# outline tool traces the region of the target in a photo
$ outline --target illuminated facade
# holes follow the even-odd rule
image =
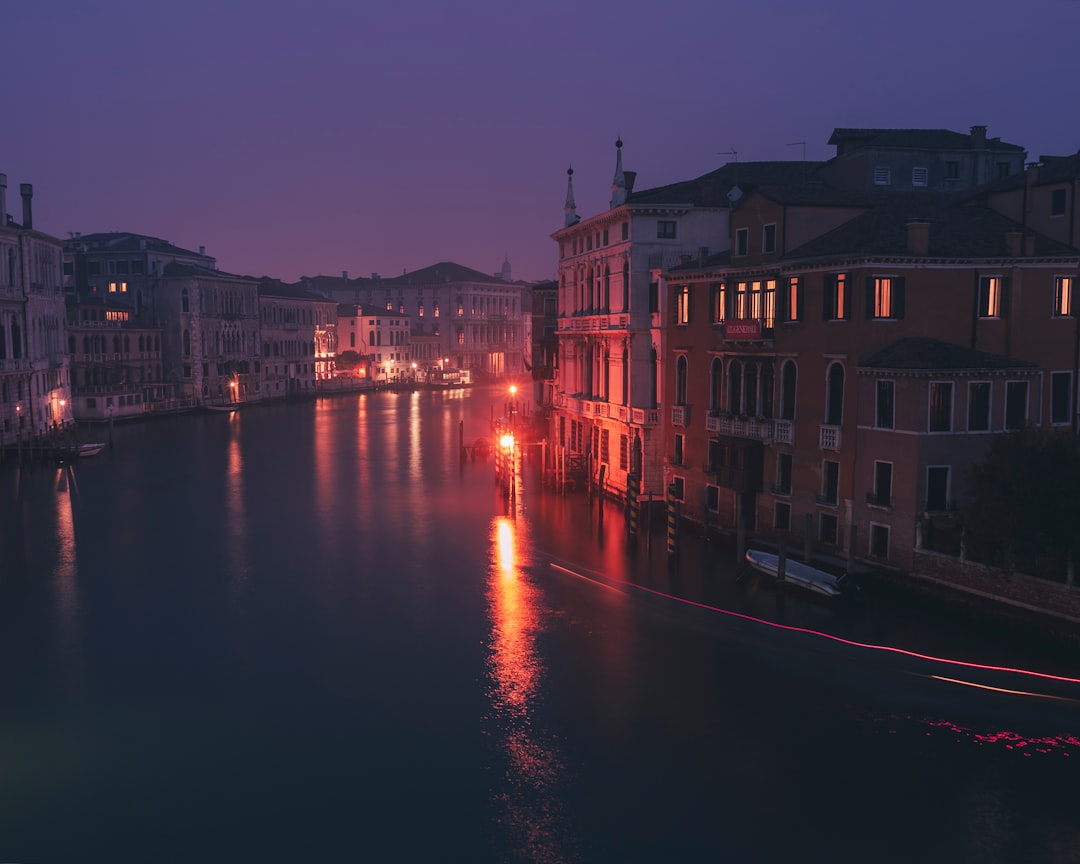
[[[664,378],[664,351],[661,322],[665,303],[656,274],[682,261],[697,260],[728,246],[729,203],[741,194],[739,184],[801,176],[808,166],[798,163],[764,163],[730,164],[700,178],[653,189],[634,191],[635,173],[622,170],[621,140],[617,149],[610,210],[584,220],[577,216],[570,170],[563,228],[551,235],[558,245],[558,355],[551,439],[569,461],[584,466],[594,482],[604,475],[606,492],[619,497],[625,493],[628,474],[634,466],[640,469],[641,494],[662,496],[665,488],[662,430],[659,409]]]
[[[746,530],[774,540],[785,534],[825,551],[901,568],[910,565],[917,550],[936,547],[959,554],[956,508],[967,470],[984,455],[994,434],[1030,424],[1077,434],[1078,332],[1074,291],[1080,277],[1080,251],[975,203],[945,207],[938,196],[913,193],[870,195],[861,201],[842,190],[762,187],[746,195],[732,211],[732,248],[726,253],[670,269],[662,276],[669,304],[664,394],[665,469],[687,518],[733,530],[741,521]]]
[[[21,184],[22,222],[18,224],[7,212],[7,177],[0,173],[0,447],[19,439],[42,435],[72,420],[69,366],[67,351],[65,308],[62,280],[62,241],[33,229],[31,184]]]
[[[325,298],[297,288],[263,280],[258,290],[258,313],[261,362],[260,391],[263,399],[283,398],[296,395],[315,395],[317,381],[330,378],[336,348],[337,304]]]

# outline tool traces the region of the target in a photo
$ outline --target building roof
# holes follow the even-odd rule
[[[211,258],[206,254],[182,248],[160,238],[129,232],[104,232],[100,233],[82,234],[64,241],[65,249],[69,251],[78,251],[80,247],[86,247],[88,252],[111,253],[152,252],[156,254]]]
[[[1032,185],[1042,185],[1046,184],[1073,181],[1080,179],[1080,152],[1072,155],[1063,157],[1051,156],[1042,156]]]
[[[250,282],[257,282],[253,278],[225,272],[213,268],[171,261],[163,269],[163,276],[167,278],[209,278]]]
[[[925,221],[929,223],[928,250],[924,258],[1009,258],[1005,235],[1016,232],[1033,234],[1022,225],[986,207],[968,206],[941,206],[936,197],[916,192],[894,194],[880,199],[877,205],[834,229],[785,254],[785,260],[853,255],[914,257],[907,243],[908,222]],[[1080,250],[1035,233],[1034,255],[1040,257],[1076,257]]]
[[[850,152],[854,149],[951,150],[977,150],[973,134],[960,133],[944,129],[873,129],[840,127],[835,129],[827,143],[838,147],[838,152]],[[998,151],[1026,152],[1024,147],[1003,142],[998,138],[986,138],[983,149]]]
[[[641,205],[684,204],[696,206],[729,206],[728,192],[736,185],[745,193],[748,189],[763,185],[781,185],[794,186],[813,181],[817,175],[817,171],[825,163],[810,161],[764,161],[760,162],[730,162],[713,171],[696,178],[667,185],[633,192],[629,195],[628,203]]]
[[[859,369],[910,371],[943,371],[1034,370],[1039,367],[1035,363],[977,350],[927,337],[907,337],[885,346],[857,364]]]
[[[469,268],[453,262],[441,262],[418,270],[404,273],[395,277],[383,277],[372,287],[391,287],[448,283],[480,283],[510,287],[517,283],[507,282],[494,275]]]

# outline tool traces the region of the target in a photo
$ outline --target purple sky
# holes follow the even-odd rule
[[[558,261],[550,233],[561,227],[567,165],[573,163],[578,213],[587,217],[608,207],[616,136],[623,136],[625,169],[638,172],[637,189],[688,179],[731,160],[720,152],[737,149],[739,161],[801,158],[829,158],[827,140],[836,126],[947,128],[965,132],[974,124],[988,125],[988,134],[1027,148],[1029,159],[1080,150],[1074,58],[1080,6],[1076,0],[891,2],[752,0],[576,2],[303,0],[188,0],[177,5],[128,0],[40,0],[6,4],[3,17],[0,170],[8,175],[8,208],[20,218],[18,183],[33,183],[35,227],[66,239],[70,231],[126,230],[157,236],[191,249],[204,244],[224,271],[294,280],[303,275],[395,275],[446,259],[493,274],[507,254],[516,279],[554,278]]]

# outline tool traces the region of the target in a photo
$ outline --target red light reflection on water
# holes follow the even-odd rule
[[[964,741],[979,746],[998,747],[1017,752],[1026,757],[1037,755],[1059,755],[1065,757],[1080,753],[1080,737],[1070,734],[1031,737],[1009,730],[980,731],[938,718],[916,717],[908,715],[896,715],[888,717],[879,717],[874,720],[880,724],[916,724],[930,727],[925,736],[932,737],[936,732],[949,733],[958,741]],[[896,734],[898,730],[894,728],[888,730],[890,734]]]
[[[514,858],[542,862],[559,862],[571,859],[566,846],[563,798],[556,790],[565,769],[550,736],[534,721],[534,704],[545,670],[535,642],[544,625],[540,594],[526,578],[518,523],[507,517],[494,520],[491,531],[492,565],[489,576],[488,594],[491,628],[489,674],[493,684],[490,695],[493,710],[490,720],[506,760],[505,780],[495,798],[502,812],[500,820],[507,831],[509,841],[515,848]]]

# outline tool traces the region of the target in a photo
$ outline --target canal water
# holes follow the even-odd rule
[[[69,466],[0,467],[0,861],[184,862],[247,861],[682,862],[1063,862],[1080,861],[1080,687],[1080,664],[1070,652],[871,589],[852,607],[827,606],[740,574],[725,541],[685,537],[677,566],[669,566],[661,533],[628,544],[620,507],[541,489],[534,452],[519,459],[512,495],[495,483],[493,461],[458,462],[459,430],[467,444],[487,435],[500,395],[481,388],[466,391],[364,394],[118,426],[105,453]]]

